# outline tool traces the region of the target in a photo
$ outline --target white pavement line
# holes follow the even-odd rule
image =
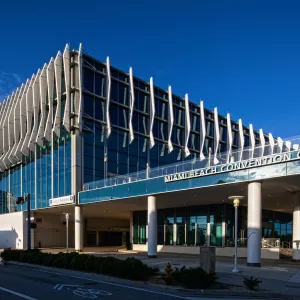
[[[24,299],[31,300],[38,300],[35,298],[31,298],[33,297],[27,296],[25,295],[11,290],[1,287],[0,286],[0,290],[4,291],[5,292],[9,293]]]
[[[82,277],[73,275],[69,275],[57,272],[43,270],[36,268],[30,268],[33,270],[46,273],[63,276],[71,278],[74,278],[82,280],[91,281],[104,284],[121,287],[124,288],[131,289],[139,291],[142,291],[155,294],[167,296],[180,299],[189,299],[189,297],[187,297],[179,296],[167,293],[165,293],[149,290],[147,289],[134,287],[121,284],[120,284],[98,280],[87,278]],[[19,268],[28,268],[27,266],[23,266],[11,265],[11,266]],[[34,298],[29,298],[32,299]]]

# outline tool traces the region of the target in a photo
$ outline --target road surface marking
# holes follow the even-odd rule
[[[11,290],[1,287],[0,286],[0,290],[4,291],[5,292],[9,293],[24,299],[31,300],[38,300],[35,298],[31,298],[33,297],[27,296],[25,295]]]
[[[155,294],[167,296],[180,299],[188,299],[188,297],[185,297],[172,294],[154,291],[142,288],[139,288],[131,286],[109,282],[105,282],[105,281],[87,278],[81,277],[82,276],[69,275],[57,272],[43,270],[36,268],[29,267],[30,269],[40,272],[42,272],[66,277],[95,282],[109,285],[116,286],[124,288],[131,289],[139,291],[142,291]],[[23,266],[11,265],[11,266],[19,268],[29,268],[27,267],[29,266]],[[84,273],[84,274],[88,275],[92,275],[90,274]]]

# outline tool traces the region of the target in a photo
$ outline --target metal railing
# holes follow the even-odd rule
[[[248,147],[242,150],[240,149],[233,151],[220,153],[216,156],[211,154],[206,158],[202,160],[195,157],[189,160],[154,168],[150,168],[150,166],[145,170],[124,175],[119,175],[100,180],[83,184],[83,191],[124,184],[143,180],[153,178],[169,175],[177,173],[190,171],[203,168],[246,160],[254,158],[266,157],[271,155],[278,154],[295,150],[299,150],[300,141],[300,137],[296,137],[291,140],[286,141],[281,144],[276,143],[273,147],[269,144],[265,146],[258,146],[254,148]]]
[[[280,239],[274,238],[262,238],[261,241],[261,248],[282,248],[282,243],[280,243]],[[241,247],[247,247],[247,238],[239,238],[237,241],[238,245],[236,246]],[[229,247],[234,247],[234,239],[232,238],[230,238],[226,240],[226,246]]]

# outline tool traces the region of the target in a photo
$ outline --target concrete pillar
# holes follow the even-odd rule
[[[300,261],[300,197],[299,199],[300,194],[298,193],[292,194],[294,207],[293,214],[293,235],[292,242],[293,240],[292,256],[292,260],[295,261]]]
[[[78,205],[76,205],[75,208],[75,251],[77,251],[79,252],[83,250],[83,220],[82,211],[82,207]]]
[[[247,239],[248,243],[247,252],[248,253],[247,258],[247,266],[260,267],[261,263],[261,241],[262,219],[262,202],[261,187],[261,183],[257,182],[253,182],[248,185],[248,235]]]
[[[156,197],[152,196],[149,196],[148,199],[148,249],[148,257],[151,258],[157,257],[157,216],[156,201]]]
[[[173,246],[176,246],[177,244],[177,227],[176,220],[175,218],[175,223],[173,225]]]

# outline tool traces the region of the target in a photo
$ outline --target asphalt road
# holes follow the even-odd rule
[[[168,300],[179,299],[187,299],[184,297],[180,297],[173,295],[168,295],[158,291],[152,291],[141,290],[132,286],[126,286],[122,280],[114,283],[80,278],[74,278],[74,276],[66,274],[62,274],[59,272],[40,270],[24,267],[9,265],[0,266],[0,300],[18,300],[23,299],[32,300],[39,299],[43,300],[76,299],[109,299],[113,300],[118,299],[126,300],[133,299],[153,300],[160,299]]]
[[[166,300],[182,299],[191,300],[214,300],[214,298],[208,298],[204,296],[200,297],[189,293],[188,294],[178,291],[166,292],[164,288],[140,284],[130,281],[114,278],[112,282],[106,277],[96,277],[90,278],[90,274],[80,273],[74,273],[66,271],[48,269],[36,269],[24,266],[8,265],[0,266],[0,300],[19,300],[23,299],[32,300],[39,300],[82,299],[102,299],[115,300],[119,299],[126,300],[157,300],[161,299]],[[226,298],[222,298],[222,300],[232,300],[234,297]],[[237,299],[243,299],[239,297]]]

